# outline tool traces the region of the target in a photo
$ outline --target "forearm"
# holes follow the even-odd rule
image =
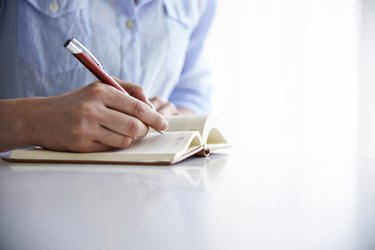
[[[34,119],[38,119],[38,107],[43,98],[24,98],[22,99],[18,99],[0,100],[0,151],[5,151],[13,149],[17,147],[33,144],[32,139],[33,130],[31,126],[34,122]]]
[[[213,20],[216,4],[216,0],[207,0],[202,9],[201,19],[191,34],[188,48],[185,54],[185,59],[184,66],[180,74],[180,78],[168,100],[178,107],[183,107],[187,108],[193,112],[198,114],[209,113],[211,110],[211,97],[212,87],[210,83],[209,70],[203,59],[203,51],[206,38]]]
[[[198,114],[203,114],[211,112],[211,98],[212,86],[209,84],[205,84],[210,81],[206,77],[198,79],[199,78],[195,78],[195,80],[183,82],[184,86],[181,85],[176,88],[170,97],[169,101],[175,104],[179,109],[184,108],[189,110],[193,113]],[[197,88],[191,89],[185,85],[191,85]]]

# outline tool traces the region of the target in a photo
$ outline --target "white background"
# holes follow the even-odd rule
[[[236,0],[228,1],[218,0],[216,18],[206,46],[206,59],[212,70],[212,82],[215,87],[214,98],[214,112],[224,124],[234,146],[239,145],[239,141],[243,139],[247,141],[246,148],[251,152],[307,153],[312,152],[333,154],[337,152],[352,152],[358,148],[359,104],[359,64],[361,40],[361,4],[357,0]],[[339,141],[343,139],[341,148],[336,148]]]
[[[179,249],[334,250],[373,250],[375,245],[375,158],[367,159],[363,156],[375,157],[375,90],[373,82],[375,76],[375,0],[364,0],[363,5],[357,0],[219,0],[216,19],[206,47],[206,58],[212,69],[212,82],[215,86],[214,99],[214,113],[222,120],[235,150],[230,155],[213,155],[206,159],[194,158],[173,167],[92,166],[20,164],[0,162],[0,238],[15,249],[104,249]]]

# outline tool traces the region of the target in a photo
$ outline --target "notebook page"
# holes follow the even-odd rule
[[[197,131],[202,135],[204,130],[205,124],[208,117],[207,115],[188,115],[182,116],[184,115],[180,116],[170,116],[165,119],[167,119],[169,123],[169,128],[165,131]]]

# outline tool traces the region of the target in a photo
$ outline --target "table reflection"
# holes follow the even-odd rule
[[[217,154],[207,158],[193,158],[173,167],[90,165],[12,164],[2,163],[0,170],[0,221],[1,249],[38,249],[125,249],[151,249],[156,244],[167,249],[191,249],[198,246],[205,249],[205,221],[203,208],[207,198],[207,193],[214,191],[226,167],[227,155]]]

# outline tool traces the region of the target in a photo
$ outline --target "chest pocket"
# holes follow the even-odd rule
[[[35,69],[45,74],[51,75],[60,74],[81,66],[63,47],[64,41],[72,37],[76,38],[88,46],[89,38],[91,34],[89,16],[89,0],[21,0],[18,2],[17,47],[18,56]]]
[[[164,70],[170,74],[168,77],[177,83],[184,65],[190,40],[190,36],[200,19],[201,12],[199,6],[200,0],[163,0],[164,13],[166,22],[167,32],[167,56],[166,54],[167,59]]]
[[[185,28],[189,29],[196,25],[196,24],[199,20],[200,12],[200,4],[202,0],[164,0],[164,6],[166,15],[172,20],[173,20],[178,23]]]

